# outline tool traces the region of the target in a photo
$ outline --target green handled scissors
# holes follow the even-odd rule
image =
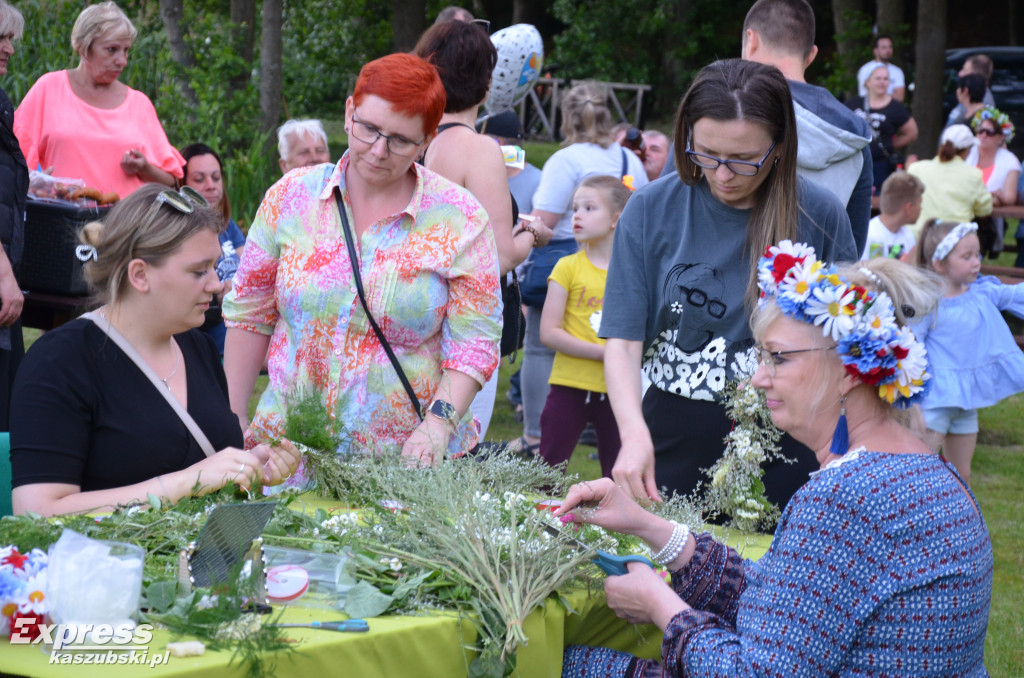
[[[628,573],[627,563],[634,562],[642,563],[654,569],[654,563],[649,559],[640,555],[633,555],[619,556],[599,549],[594,552],[593,562],[608,575],[615,576],[624,575]],[[545,524],[544,529],[550,534],[569,543],[581,551],[591,550],[591,547],[586,544],[551,525]]]

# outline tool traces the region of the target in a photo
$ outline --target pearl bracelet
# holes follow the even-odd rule
[[[671,537],[659,552],[655,553],[651,550],[651,558],[658,566],[665,566],[676,560],[682,552],[688,540],[690,533],[688,526],[678,522],[673,521],[674,528]]]

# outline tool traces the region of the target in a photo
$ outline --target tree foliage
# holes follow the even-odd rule
[[[566,25],[565,30],[554,36],[554,49],[547,62],[559,66],[558,77],[591,78],[609,81],[651,84],[659,114],[670,114],[696,71],[714,59],[739,56],[740,31],[746,8],[725,6],[712,0],[637,0],[631,3],[610,1],[556,0],[552,9],[554,16]]]
[[[286,2],[284,13],[284,95],[285,117],[316,116],[340,118],[345,97],[351,91],[360,67],[365,63],[390,51],[391,27],[385,4],[368,2],[364,0],[308,0],[300,3]]]

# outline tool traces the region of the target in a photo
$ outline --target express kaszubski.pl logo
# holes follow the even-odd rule
[[[34,618],[20,618],[15,620],[10,638],[11,644],[35,644],[52,645],[50,664],[120,664],[157,666],[168,662],[169,651],[150,655],[149,644],[152,639],[153,626],[149,624],[124,623],[119,625],[101,624],[38,624],[38,635],[34,637],[36,626]]]

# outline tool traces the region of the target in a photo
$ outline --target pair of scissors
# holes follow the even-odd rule
[[[338,621],[324,621],[326,622],[315,621],[307,623],[285,624],[275,624],[280,628],[310,628],[341,632],[366,632],[370,630],[367,621],[363,619],[349,619]]]
[[[654,563],[649,559],[640,555],[633,555],[619,556],[599,549],[594,552],[593,562],[608,575],[615,576],[624,575],[628,573],[627,563],[632,562],[642,563],[654,569]],[[593,549],[583,542],[548,524],[544,524],[544,528],[549,534],[567,542],[579,550],[585,551]]]

